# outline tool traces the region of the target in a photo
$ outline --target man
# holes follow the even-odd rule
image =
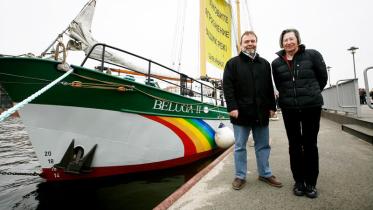
[[[255,151],[259,176],[258,179],[276,187],[282,187],[282,185],[272,173],[269,163],[270,148],[269,141],[269,117],[273,115],[276,109],[273,86],[271,76],[271,70],[269,62],[256,53],[257,37],[253,31],[246,31],[241,38],[241,53],[237,56],[230,59],[226,64],[223,79],[223,89],[232,125],[233,124],[235,140],[234,154],[235,168],[235,178],[232,184],[233,189],[238,190],[242,189],[246,183],[247,165],[247,155],[246,144],[251,130],[255,144]]]

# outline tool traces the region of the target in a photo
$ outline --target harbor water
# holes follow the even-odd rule
[[[48,183],[38,176],[32,173],[41,173],[41,167],[35,154],[24,126],[20,118],[11,117],[0,123],[0,210],[15,209],[13,210],[21,209],[46,209],[122,209],[151,209],[166,198],[208,164],[217,156],[185,166],[159,171],[95,179],[91,180],[54,183]]]

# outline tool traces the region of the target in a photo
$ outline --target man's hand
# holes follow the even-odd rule
[[[274,117],[275,116],[276,112],[272,110],[270,110],[270,118]]]
[[[238,114],[239,114],[238,110],[233,110],[229,112],[229,115],[234,118],[238,118]]]

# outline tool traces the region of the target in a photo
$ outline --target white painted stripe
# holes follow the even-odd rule
[[[46,105],[28,104],[20,111],[20,115],[30,136],[31,141],[43,168],[48,168],[59,162],[63,156],[72,139],[75,139],[75,146],[80,145],[84,148],[85,155],[96,144],[98,144],[93,161],[92,166],[96,167],[132,165],[168,160],[183,157],[184,149],[182,142],[174,132],[160,123],[153,121],[139,115],[120,112],[87,108],[63,106]]]

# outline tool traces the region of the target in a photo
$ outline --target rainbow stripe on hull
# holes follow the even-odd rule
[[[162,124],[169,128],[179,136],[184,145],[184,156],[189,156],[194,154],[203,152],[211,150],[216,148],[216,144],[214,140],[215,131],[207,123],[200,119],[190,119],[180,118],[166,117],[145,115],[143,116],[146,117]]]

